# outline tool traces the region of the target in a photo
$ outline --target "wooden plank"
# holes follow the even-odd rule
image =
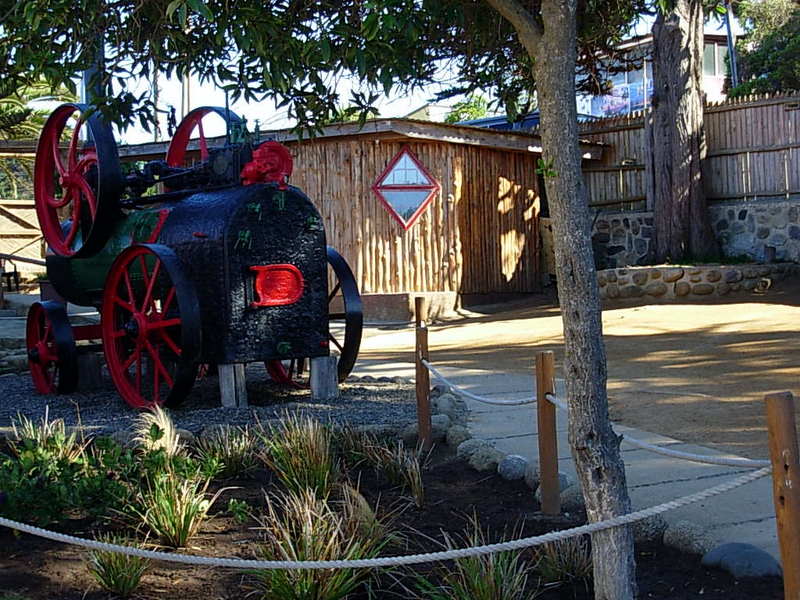
[[[546,395],[555,393],[555,376],[554,355],[552,351],[536,353],[535,367],[537,402],[537,432],[541,497],[541,509],[544,514],[555,515],[560,514],[560,492],[558,470],[558,458],[556,426],[556,407],[546,399]]]
[[[773,496],[783,571],[784,593],[787,600],[800,600],[800,458],[795,421],[795,407],[792,392],[771,393],[765,396],[770,458],[772,464]]]

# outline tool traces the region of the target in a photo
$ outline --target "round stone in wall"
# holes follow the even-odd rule
[[[646,294],[657,297],[662,296],[667,293],[668,289],[667,285],[661,281],[653,281],[646,286],[645,289]]]
[[[689,283],[684,281],[680,281],[675,284],[675,296],[681,297],[688,295],[691,289]]]
[[[672,268],[664,271],[663,276],[663,280],[668,283],[674,282],[678,280],[683,277],[684,271],[682,268]]]
[[[708,295],[712,294],[714,290],[714,285],[707,283],[697,283],[691,287],[691,293],[698,295]]]

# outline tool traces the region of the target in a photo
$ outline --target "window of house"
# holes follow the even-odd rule
[[[375,182],[372,189],[395,220],[406,230],[412,226],[425,210],[441,187],[408,147],[401,150],[389,163],[384,171]]]
[[[713,77],[725,77],[727,74],[727,67],[726,62],[728,51],[727,45],[723,43],[715,43],[711,42],[704,45],[703,66],[703,72],[704,76]]]

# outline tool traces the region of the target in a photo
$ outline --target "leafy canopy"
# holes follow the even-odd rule
[[[138,118],[145,127],[152,118],[152,107],[147,92],[137,96],[128,85],[134,78],[150,76],[155,70],[178,78],[190,72],[227,90],[233,100],[259,101],[267,97],[276,100],[301,127],[314,129],[330,119],[342,102],[336,90],[340,77],[354,76],[362,86],[347,101],[365,116],[380,92],[397,87],[403,90],[446,79],[450,95],[482,90],[499,100],[513,120],[518,112],[528,110],[535,90],[531,59],[508,22],[481,0],[178,0],[167,2],[149,0],[0,0],[0,79],[18,86],[41,76],[51,84],[75,87],[72,78],[94,63],[100,35],[105,39],[105,72],[97,81],[106,95],[96,104],[123,126]],[[646,4],[645,0],[605,0],[578,3],[579,80],[583,88],[597,89],[603,82],[595,58],[601,53],[614,58],[615,48]],[[524,6],[540,22],[541,0],[532,0]],[[112,81],[119,92],[110,94]]]
[[[453,105],[451,110],[445,117],[445,122],[450,123],[457,123],[463,121],[478,119],[484,117],[488,114],[488,101],[481,95],[477,94],[473,94],[465,100],[458,102]]]
[[[748,29],[748,35],[738,43],[739,63],[743,82],[730,91],[731,96],[794,90],[800,90],[800,5],[788,0],[771,0],[767,2],[744,2],[740,10]]]

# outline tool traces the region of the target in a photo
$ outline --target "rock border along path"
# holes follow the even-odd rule
[[[667,526],[665,542],[681,550],[703,554],[722,543],[735,542],[750,544],[765,551],[780,561],[770,478],[764,478],[710,500],[669,512],[664,515]],[[623,444],[622,449],[626,467],[627,482],[634,510],[692,493],[734,479],[746,470],[689,462],[655,454]],[[535,465],[538,459],[538,446],[536,422],[536,404],[517,406],[491,406],[466,398],[466,427],[473,438],[487,440],[502,455],[520,455]],[[530,396],[536,390],[533,374],[524,374],[448,367],[431,361],[453,383],[471,392],[497,400],[507,400]],[[649,443],[687,452],[716,456],[736,456],[629,427],[615,425],[616,431]],[[559,468],[567,488],[577,480],[570,452],[567,431],[567,414],[557,410],[557,425]],[[414,365],[410,362],[383,363],[364,359],[357,364],[355,375],[414,377]],[[564,397],[564,382],[560,379],[557,383],[557,395]],[[565,493],[571,497],[574,490],[567,489]]]

